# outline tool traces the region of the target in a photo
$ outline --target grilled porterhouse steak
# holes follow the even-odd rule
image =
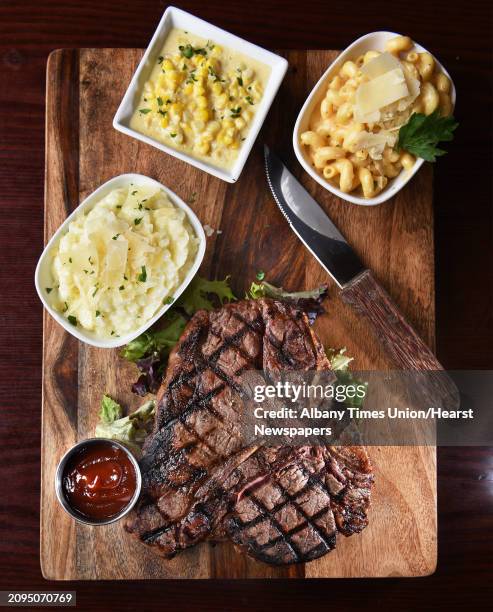
[[[330,368],[322,346],[310,327],[306,315],[289,304],[268,299],[234,302],[212,312],[200,311],[192,318],[171,355],[165,378],[159,392],[155,429],[146,441],[142,460],[143,494],[139,505],[126,523],[127,530],[168,557],[205,539],[229,539],[255,557],[267,563],[284,564],[313,560],[335,548],[337,531],[350,536],[366,527],[372,480],[371,466],[364,447],[292,446],[243,446],[240,434],[241,412],[246,408],[239,396],[240,374],[246,370],[296,371],[325,370]]]

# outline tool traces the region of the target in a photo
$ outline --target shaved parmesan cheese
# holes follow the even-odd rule
[[[359,123],[378,123],[381,118],[381,114],[379,110],[366,114],[359,114],[359,109],[355,106],[354,115],[354,119]]]
[[[361,72],[371,79],[373,79],[394,69],[401,67],[401,64],[397,58],[388,52],[385,52],[369,61],[369,62],[361,67]]]
[[[111,286],[122,282],[125,272],[127,262],[128,248],[128,241],[120,238],[117,240],[110,240],[107,244],[103,282],[107,286]]]
[[[359,132],[355,142],[355,146],[357,150],[367,150],[371,158],[376,160],[381,159],[386,145],[393,147],[397,139],[397,134],[384,130],[377,133],[372,133],[365,131]]]
[[[397,109],[399,111],[405,111],[420,94],[420,81],[414,78],[411,73],[409,69],[403,64],[403,71],[407,86],[410,94],[398,102]]]
[[[396,68],[377,77],[368,82],[361,83],[356,92],[356,103],[357,113],[363,116],[378,110],[396,101],[409,95],[409,91],[402,68]]]

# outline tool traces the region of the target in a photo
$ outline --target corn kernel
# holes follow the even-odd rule
[[[186,95],[192,95],[193,91],[193,85],[190,83],[189,83],[185,85],[183,89],[183,93]]]
[[[166,116],[161,119],[161,127],[166,128],[168,126],[169,122],[167,116]]]
[[[219,95],[223,92],[223,89],[221,83],[217,82],[214,82],[212,86],[212,90],[214,94]]]
[[[240,117],[238,118],[236,118],[234,122],[235,127],[239,130],[242,130],[246,125],[246,123],[244,119]]]
[[[234,127],[234,123],[233,120],[228,118],[223,120],[223,126],[226,128],[230,128]]]
[[[174,69],[175,67],[172,62],[168,59],[167,59],[162,62],[162,69],[166,71],[170,71]]]
[[[200,96],[205,94],[206,92],[204,86],[200,83],[196,83],[194,86],[194,93],[196,96]]]
[[[225,107],[228,102],[228,97],[226,94],[222,94],[217,98],[216,105],[217,107],[221,109]]]
[[[181,103],[174,103],[170,106],[169,111],[170,115],[174,118],[176,117],[180,117],[183,110],[183,107]]]
[[[232,149],[238,149],[240,145],[240,144],[238,140],[234,140],[230,147]]]
[[[212,134],[216,134],[220,129],[220,123],[217,121],[213,121],[209,123],[208,127],[208,131]]]
[[[206,97],[202,95],[197,98],[197,107],[201,109],[206,109],[208,106],[208,102]]]
[[[194,118],[198,120],[198,121],[202,121],[207,122],[209,118],[209,111],[206,109],[197,109],[194,114]]]
[[[202,155],[207,155],[210,149],[210,144],[207,142],[203,142],[196,146],[196,148],[197,152]]]

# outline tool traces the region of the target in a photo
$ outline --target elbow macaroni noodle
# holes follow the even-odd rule
[[[394,65],[400,66],[407,85],[415,83],[416,90],[414,97],[409,86],[410,98],[397,100],[379,109],[378,118],[372,122],[373,117],[358,115],[357,100],[359,86],[372,80],[362,68],[383,54],[378,51],[371,50],[352,61],[346,61],[335,76],[329,80],[325,96],[310,118],[310,129],[300,135],[301,144],[305,146],[313,164],[323,177],[345,193],[357,190],[366,198],[373,198],[386,187],[390,179],[395,177],[403,170],[410,170],[415,162],[414,156],[405,151],[398,152],[394,149],[398,136],[398,129],[407,122],[414,112],[429,115],[438,109],[443,116],[451,114],[452,104],[450,95],[451,85],[449,78],[437,69],[436,62],[430,53],[416,51],[412,40],[407,36],[398,36],[387,41],[385,52],[393,56]]]

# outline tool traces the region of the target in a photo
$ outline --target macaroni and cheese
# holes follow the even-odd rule
[[[46,288],[51,305],[72,324],[93,332],[100,337],[117,337],[132,332],[151,319],[163,304],[171,300],[174,292],[182,283],[195,260],[198,250],[198,239],[183,210],[171,203],[166,193],[157,187],[145,185],[132,184],[127,188],[114,189],[102,199],[86,214],[81,215],[69,224],[67,232],[53,249],[51,270],[52,286]]]
[[[264,64],[181,30],[173,28],[169,34],[148,80],[130,122],[130,127],[167,145],[224,168],[232,166],[258,107],[271,69]]]
[[[347,193],[359,190],[363,197],[372,198],[385,188],[389,181],[403,170],[411,169],[416,158],[408,152],[395,150],[400,128],[407,123],[413,113],[429,115],[438,109],[442,115],[450,115],[452,110],[450,79],[445,74],[437,69],[433,56],[426,52],[417,52],[411,39],[406,36],[398,36],[388,41],[384,52],[370,50],[353,61],[346,61],[337,73],[329,81],[325,96],[311,116],[309,129],[300,135],[301,144],[305,146],[313,165],[322,176],[343,192]]]

